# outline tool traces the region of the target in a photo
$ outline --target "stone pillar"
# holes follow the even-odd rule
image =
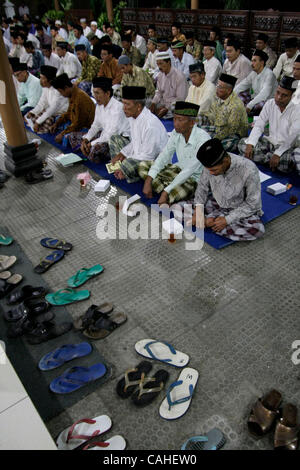
[[[191,0],[191,7],[192,11],[194,9],[198,9],[199,7],[199,0]]]
[[[15,87],[12,79],[10,63],[9,63],[1,31],[0,32],[0,113],[7,140],[4,145],[4,151],[6,155],[5,160],[5,168],[16,176],[20,176],[38,168],[42,168],[43,164],[41,159],[36,156],[37,150],[36,146],[28,141],[23,119],[18,102]]]

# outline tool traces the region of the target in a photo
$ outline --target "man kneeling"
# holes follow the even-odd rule
[[[210,135],[206,132],[195,125],[197,116],[199,110],[199,106],[193,103],[177,101],[175,106],[174,115],[174,130],[171,135],[167,144],[154,163],[150,162],[141,162],[139,168],[139,176],[145,180],[143,191],[147,198],[153,198],[152,189],[157,193],[161,193],[158,204],[171,203],[192,198],[196,189],[198,180],[203,168],[196,157],[197,151],[202,144],[210,139]],[[175,151],[179,160],[176,164],[172,164],[172,159]]]
[[[264,226],[260,218],[263,214],[261,198],[261,186],[258,169],[252,161],[225,151],[219,139],[215,138],[204,143],[199,149],[197,157],[204,167],[196,190],[194,204],[204,204],[205,216],[205,227],[209,227],[217,234],[235,241],[253,240],[262,236],[265,231]],[[196,225],[196,211],[193,217],[193,224]]]

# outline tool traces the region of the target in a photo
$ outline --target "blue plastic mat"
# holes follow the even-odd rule
[[[262,220],[265,224],[291,210],[297,207],[289,204],[289,200],[291,193],[295,194],[298,198],[297,206],[300,206],[300,176],[293,174],[286,176],[276,172],[272,172],[269,168],[259,164],[258,167],[262,172],[271,176],[271,178],[262,183],[262,205],[264,213]],[[109,174],[104,163],[95,164],[87,160],[79,150],[75,152],[69,147],[68,148],[55,142],[55,136],[48,134],[37,134],[39,138],[43,139],[62,151],[64,153],[73,152],[77,154],[83,158],[83,164],[105,179],[108,179],[113,184],[131,195],[138,194],[141,196],[141,200],[145,205],[150,206],[157,203],[159,197],[157,196],[151,199],[147,199],[143,194],[143,181],[129,184],[124,180],[119,180],[115,178],[113,174]],[[217,249],[223,248],[236,242],[216,234],[210,229],[205,229],[204,241]],[[277,196],[273,196],[266,191],[267,186],[279,182],[283,184],[292,183],[292,188],[286,192]],[[173,120],[161,120],[169,133],[174,129]],[[176,161],[176,154],[173,159],[174,164]],[[197,237],[197,232],[194,233]],[[32,132],[30,128],[27,129]]]

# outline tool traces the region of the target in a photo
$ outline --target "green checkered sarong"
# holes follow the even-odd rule
[[[112,135],[108,142],[111,158],[112,158],[118,154],[125,146],[129,144],[130,140],[129,137],[125,137],[120,135]]]
[[[168,164],[152,181],[152,187],[153,191],[159,194],[169,185],[182,170],[176,165],[172,164]],[[183,184],[175,186],[169,193],[169,204],[183,200],[191,199],[194,195],[195,191],[197,187],[197,183],[194,179],[190,177]],[[145,180],[148,175],[150,169],[154,162],[150,161],[142,161],[139,165],[138,172],[139,176]]]

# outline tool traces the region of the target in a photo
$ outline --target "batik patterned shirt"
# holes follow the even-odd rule
[[[101,61],[96,57],[94,56],[88,55],[86,60],[85,60],[81,63],[82,67],[81,75],[78,80],[78,83],[82,81],[87,81],[92,82],[93,80],[97,75],[99,71],[101,65]]]
[[[247,135],[248,125],[248,117],[243,103],[239,97],[233,92],[225,101],[217,97],[216,96],[208,112],[205,113],[209,120],[211,125],[216,126],[216,133],[215,137],[222,140],[237,133],[240,137],[244,137]]]
[[[121,83],[122,87],[125,86],[136,86],[145,87],[146,89],[146,96],[149,97],[153,97],[155,92],[155,89],[153,81],[149,74],[141,68],[133,65],[133,72],[132,74],[126,73],[123,74],[122,82]]]
[[[194,203],[205,205],[210,191],[220,208],[227,209],[231,209],[229,214],[226,217],[227,225],[244,218],[254,215],[263,216],[261,197],[261,186],[258,167],[252,161],[244,157],[229,153],[231,160],[230,166],[226,173],[221,175],[215,176],[211,174],[207,168],[204,168],[199,180],[195,195]]]

